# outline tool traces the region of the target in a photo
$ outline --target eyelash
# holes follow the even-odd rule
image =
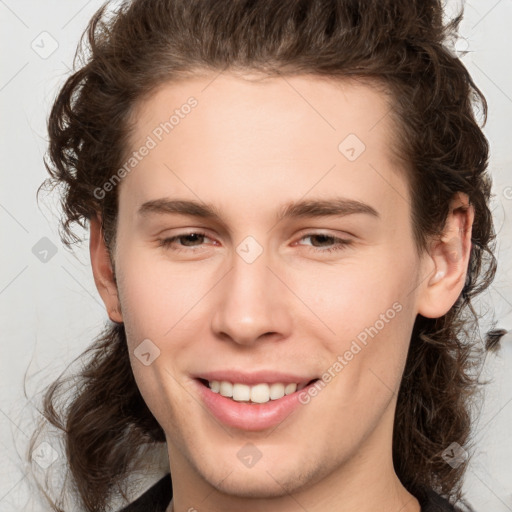
[[[309,233],[303,236],[300,240],[311,237],[315,237],[315,236],[328,238],[333,240],[337,244],[333,247],[321,249],[321,248],[312,247],[313,252],[320,253],[329,253],[343,250],[352,245],[352,241],[321,233],[316,233]],[[172,243],[178,239],[193,235],[202,236],[209,238],[206,233],[197,231],[198,232],[185,233],[168,238],[159,240],[159,246],[173,251],[178,253],[183,252],[194,252],[198,249],[192,245],[190,249],[172,248]]]

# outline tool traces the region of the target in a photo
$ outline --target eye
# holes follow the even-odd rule
[[[330,235],[322,233],[310,233],[300,238],[303,240],[308,238],[314,240],[320,240],[321,246],[324,249],[316,247],[313,245],[311,246],[313,251],[321,253],[324,252],[330,252],[343,250],[352,244],[351,240],[344,239]],[[327,245],[329,245],[332,247],[325,247],[324,243],[327,241]]]
[[[200,249],[205,239],[210,239],[205,232],[192,232],[190,233],[184,233],[171,237],[159,240],[159,246],[160,246],[178,253],[183,252],[195,252]],[[320,247],[315,246],[314,244],[310,245],[311,249],[315,252],[321,253],[338,251],[343,250],[352,244],[351,240],[344,239],[323,233],[309,233],[299,240],[312,239],[320,242]],[[175,242],[181,242],[178,244]]]
[[[205,238],[210,238],[203,232],[192,232],[190,233],[184,233],[171,237],[159,240],[159,246],[169,249],[175,252],[195,252],[200,245],[197,245],[197,242],[203,242]],[[185,244],[176,246],[175,243],[177,241],[183,241],[186,240]],[[188,247],[191,249],[184,249],[181,247]]]

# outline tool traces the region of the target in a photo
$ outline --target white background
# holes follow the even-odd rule
[[[30,500],[33,495],[27,475],[28,466],[19,458],[25,456],[26,443],[38,418],[29,399],[36,403],[36,394],[57,377],[64,368],[90,344],[107,318],[93,282],[88,256],[87,241],[72,255],[61,246],[57,230],[58,212],[55,198],[42,195],[39,205],[35,196],[37,188],[47,176],[42,160],[47,140],[45,124],[55,93],[69,72],[77,43],[89,19],[102,2],[98,0],[0,0],[0,26],[1,52],[0,83],[1,126],[0,147],[1,176],[0,201],[1,251],[0,284],[1,354],[0,363],[0,512],[46,510],[39,499]],[[511,128],[512,112],[512,0],[473,0],[467,3],[458,48],[471,50],[462,59],[489,102],[489,120],[484,130],[491,144],[491,168],[494,184],[493,212],[499,237],[498,250],[499,270],[492,288],[480,300],[480,310],[493,312],[500,328],[512,329],[512,132]],[[487,356],[483,375],[493,380],[486,388],[486,399],[475,429],[476,448],[464,484],[467,498],[477,512],[512,512],[512,336],[506,335],[501,352]],[[57,253],[44,264],[31,250],[45,236],[56,246]],[[149,486],[156,477],[150,473],[143,485]],[[52,49],[51,44],[59,45],[51,55],[39,55]],[[26,371],[27,375],[26,397],[22,388]],[[489,315],[481,328],[486,328],[493,318]],[[450,2],[448,12],[459,4]]]

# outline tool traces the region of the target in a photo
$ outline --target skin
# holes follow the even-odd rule
[[[235,512],[350,511],[419,512],[419,502],[400,484],[392,465],[392,428],[397,395],[416,315],[439,318],[451,308],[463,288],[469,257],[473,208],[457,209],[468,203],[465,194],[455,195],[442,239],[432,243],[428,252],[419,255],[413,240],[406,173],[391,158],[389,134],[394,130],[386,97],[371,86],[304,76],[252,80],[253,76],[224,73],[218,76],[199,76],[163,86],[135,109],[131,149],[136,150],[168,114],[194,96],[199,104],[120,182],[117,242],[113,254],[117,281],[116,285],[97,217],[91,220],[90,254],[96,284],[111,319],[125,324],[134,378],[148,406],[166,433],[174,496],[167,511]],[[224,426],[205,409],[191,383],[191,373],[212,369],[235,368],[248,371],[267,368],[320,377],[367,327],[372,325],[398,301],[402,310],[306,405],[301,406],[275,428],[264,431],[245,431]],[[281,207],[291,200],[342,197],[370,204],[379,214],[379,219],[367,214],[276,220]],[[137,215],[143,202],[164,197],[197,200],[216,205],[221,221],[174,214]],[[366,144],[366,150],[352,163],[338,149],[338,144],[351,132]],[[250,234],[264,250],[250,265],[236,253],[237,246]],[[159,348],[160,356],[146,367],[134,355],[134,349],[146,338]],[[253,467],[244,466],[236,453],[250,441],[263,455]],[[207,231],[204,239],[179,238],[170,248],[159,247],[159,239],[197,231]],[[328,235],[353,241],[339,251],[323,252],[337,242],[307,235]]]

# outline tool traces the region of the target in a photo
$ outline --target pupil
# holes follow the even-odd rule
[[[312,237],[317,239],[317,242],[319,238],[320,240],[320,244],[322,244],[322,240],[324,242],[329,242],[329,241],[331,237],[328,235],[314,235],[314,237]]]
[[[188,242],[189,240],[190,242],[190,238],[195,238],[195,240],[192,240],[192,245],[196,240],[197,242],[197,237],[201,237],[204,235],[194,234],[195,233],[187,235],[186,235],[183,237],[186,242],[184,245],[189,245]]]

